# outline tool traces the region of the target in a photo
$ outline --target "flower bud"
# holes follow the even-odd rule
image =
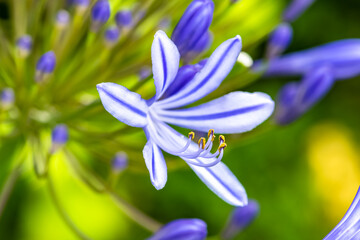
[[[293,0],[291,4],[287,7],[283,14],[283,20],[287,22],[292,22],[296,20],[314,1],[315,0]]]
[[[69,137],[68,133],[68,129],[66,125],[62,124],[58,125],[56,125],[54,129],[52,131],[52,148],[51,153],[55,152],[60,148],[67,142]]]
[[[258,214],[259,210],[259,206],[257,202],[253,200],[249,200],[248,205],[247,205],[243,207],[239,207],[235,208],[231,215],[226,227],[222,235],[224,239],[231,239],[233,238],[240,232],[250,224],[251,224]]]
[[[196,53],[200,53],[206,49],[210,45],[209,42],[211,39],[209,36],[208,30],[212,20],[214,9],[214,3],[210,0],[194,0],[188,7],[185,12],[176,26],[174,30],[171,38],[178,48],[180,53],[183,58],[189,53],[194,56],[194,52]]]
[[[59,10],[56,16],[56,26],[61,29],[62,29],[68,26],[68,25],[70,21],[70,16],[68,12],[69,11],[64,10],[60,10],[60,12]]]
[[[105,37],[105,43],[110,47],[111,47],[117,43],[119,39],[120,35],[120,32],[118,28],[114,26],[110,26],[105,32],[104,39]]]
[[[274,58],[281,55],[288,47],[291,42],[293,33],[292,29],[290,25],[286,23],[283,23],[278,25],[276,29],[274,30],[270,36],[267,48],[267,58],[270,59]]]
[[[90,4],[90,0],[74,0],[73,3],[75,5],[76,9],[77,12],[81,14],[84,13]]]
[[[125,169],[128,165],[128,157],[126,153],[124,152],[118,152],[115,156],[112,161],[112,168],[114,172],[119,172]]]
[[[175,220],[167,224],[158,231],[150,238],[147,240],[204,240],[207,235],[207,226],[205,222],[199,219],[178,219],[180,220]]]
[[[108,1],[106,0],[98,0],[94,5],[92,9],[92,30],[96,32],[107,22],[110,17],[110,5]]]
[[[323,97],[331,88],[334,82],[334,78],[330,68],[325,66],[323,67],[317,68],[307,74],[301,82],[297,83],[290,83],[284,86],[282,90],[279,93],[277,103],[277,107],[275,115],[275,119],[278,124],[283,125],[288,124],[292,122],[298,118],[307,111]]]
[[[28,35],[23,35],[23,36],[17,39],[16,44],[20,57],[24,57],[23,58],[27,57],[30,53],[32,49],[33,41],[32,43],[32,38]]]
[[[6,109],[13,105],[14,101],[15,101],[15,97],[13,89],[9,88],[3,88],[0,92],[0,107],[1,107]]]
[[[151,67],[147,66],[143,66],[145,67],[142,67],[138,73],[139,81],[141,81],[147,78],[151,75],[152,72]]]
[[[56,64],[56,57],[54,52],[53,51],[49,51],[41,56],[37,63],[36,68],[36,73],[35,80],[38,82],[40,82],[44,80],[47,76],[53,72]]]
[[[115,18],[116,23],[119,28],[124,28],[124,27],[128,28],[132,25],[133,21],[132,15],[131,11],[127,10],[123,10],[116,13]]]

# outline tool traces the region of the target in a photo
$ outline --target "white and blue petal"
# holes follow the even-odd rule
[[[105,109],[112,115],[120,121],[128,125],[135,127],[144,127],[147,123],[147,119],[148,107],[146,103],[139,94],[130,91],[126,88],[120,85],[113,83],[102,83],[97,85],[97,89],[99,93],[101,101]]]
[[[163,31],[159,30],[155,35],[151,50],[152,62],[153,73],[154,81],[156,89],[156,95],[155,99],[159,99],[166,90],[171,84],[174,80],[177,74],[179,66],[180,56],[179,52],[176,46],[167,36]]]
[[[228,40],[221,44],[213,53],[207,61],[205,65],[202,69],[187,86],[182,89],[176,94],[166,99],[161,100],[157,104],[161,105],[163,109],[178,108],[187,105],[196,101],[202,98],[217,89],[223,80],[225,79],[232,69],[237,59],[242,47],[242,42],[240,36],[236,37]]]
[[[206,132],[210,129],[214,129],[217,133],[242,133],[253,129],[267,119],[272,113],[274,109],[274,103],[268,95],[258,92],[253,93],[241,92],[233,92],[219,98],[198,106],[186,109],[172,110],[167,110],[157,109],[158,117],[163,121],[168,123],[195,130]]]
[[[145,161],[145,163],[149,171],[151,181],[154,187],[158,190],[162,189],[165,185],[167,180],[167,168],[166,163],[160,148],[152,141],[150,139],[145,146],[143,150],[143,154]]]

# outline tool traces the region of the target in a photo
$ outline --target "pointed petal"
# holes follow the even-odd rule
[[[147,123],[147,117],[148,107],[146,103],[139,94],[130,91],[126,88],[120,85],[113,83],[102,83],[97,85],[97,89],[99,93],[101,101],[105,109],[112,115],[120,121],[128,125],[135,127],[144,127]]]
[[[236,37],[228,40],[223,43],[214,51],[203,68],[194,78],[188,85],[176,94],[169,98],[163,100],[159,103],[165,108],[176,108],[181,107],[196,101],[202,98],[215,90],[227,76],[233,67],[241,50],[242,44],[240,36]]]
[[[274,107],[274,103],[268,95],[258,92],[254,93],[240,92],[234,92],[204,104],[192,108],[177,110],[159,110],[158,114],[161,120],[168,123],[195,130],[206,132],[210,129],[214,129],[217,133],[240,133],[251,130],[264,121],[272,114]]]
[[[208,187],[211,190],[226,202],[232,205],[237,206],[245,206],[247,203],[247,196],[246,192],[244,188],[236,177],[224,163],[219,163],[214,166],[209,168],[199,167],[189,164],[189,165],[197,175]]]
[[[145,161],[145,163],[149,171],[151,181],[154,187],[158,190],[162,189],[165,185],[167,180],[167,168],[165,160],[162,153],[160,149],[153,141],[149,140],[145,146],[143,150],[143,154]]]
[[[220,162],[216,165],[212,167],[199,167],[189,164],[189,165],[198,176],[209,188],[211,190],[226,202],[232,205],[237,206],[243,206],[247,204],[247,196],[244,188],[239,181],[234,175],[227,167],[226,165]],[[157,122],[149,122],[148,128],[149,128],[150,135],[154,136],[154,141],[165,151],[164,148],[173,149],[180,149],[186,144],[187,140],[184,136],[170,127],[164,123],[159,121]],[[205,164],[204,159],[200,157],[192,160]],[[156,130],[160,133],[167,137],[161,137],[155,136],[157,134],[153,131]],[[189,148],[194,147],[190,150],[199,149],[195,143]]]
[[[159,99],[165,91],[168,88],[175,78],[178,71],[180,56],[179,52],[176,46],[167,36],[163,31],[159,30],[155,35],[151,50],[153,69],[154,80],[156,89],[156,99]]]

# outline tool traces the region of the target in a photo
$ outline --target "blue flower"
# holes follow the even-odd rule
[[[243,207],[236,207],[230,216],[230,218],[222,235],[224,239],[231,239],[234,237],[245,228],[252,223],[257,216],[259,212],[259,207],[258,203],[254,200],[249,200],[249,204]]]
[[[123,27],[130,27],[132,24],[133,18],[132,20],[132,15],[131,11],[127,10],[124,10],[117,12],[115,16],[115,20],[118,27],[122,28]]]
[[[128,165],[128,158],[126,153],[124,152],[118,152],[115,156],[112,161],[112,169],[116,172],[118,172],[125,169]]]
[[[108,1],[106,0],[98,0],[94,5],[92,9],[92,30],[94,31],[98,31],[102,25],[106,23],[110,17],[110,5]]]
[[[314,1],[315,0],[293,0],[289,6],[286,9],[283,14],[283,20],[288,22],[292,22],[296,20]]]
[[[185,12],[179,21],[174,30],[171,38],[177,47],[180,53],[182,58],[190,60],[195,57],[200,53],[205,50],[210,46],[212,40],[212,36],[208,31],[210,25],[212,21],[214,9],[214,3],[210,0],[194,0],[187,8]]]
[[[277,123],[282,125],[291,123],[302,115],[306,112],[324,96],[331,88],[334,82],[333,74],[331,69],[326,66],[319,68],[315,69],[306,74],[302,81],[298,82],[292,82],[285,85],[279,93],[276,106],[276,111],[275,118]]]
[[[15,95],[13,89],[9,88],[3,88],[0,92],[0,107],[4,107],[5,108],[9,107],[14,103],[15,99]]]
[[[218,88],[221,83],[229,73],[233,67],[241,50],[241,40],[239,36],[226,41],[217,48],[207,61],[201,62],[199,66],[195,66],[197,73],[192,75],[192,79],[182,84],[177,83],[183,79],[184,69],[178,71],[180,55],[175,44],[162,31],[158,31],[155,35],[151,51],[153,67],[153,74],[156,92],[155,96],[149,100],[142,99],[140,95],[114,83],[100,83],[97,87],[104,108],[118,120],[130,126],[143,128],[148,141],[143,150],[146,165],[149,171],[152,184],[158,189],[163,188],[167,180],[167,168],[162,151],[183,158],[207,186],[226,202],[238,206],[247,205],[247,198],[244,188],[233,174],[221,161],[226,145],[224,136],[220,136],[220,144],[215,153],[211,153],[214,137],[214,131],[221,133],[239,133],[251,130],[269,117],[273,111],[274,103],[268,95],[261,93],[234,92],[204,104],[188,108],[184,107],[201,99]],[[192,131],[187,138],[167,125],[172,124],[178,126],[208,133],[208,140],[201,138],[198,145],[192,141],[194,137]],[[177,92],[172,89],[174,84],[180,86]]]
[[[52,132],[52,143],[55,144],[61,145],[65,144],[68,140],[69,136],[68,135],[68,129],[66,125],[62,124],[56,126],[55,127]]]
[[[21,57],[27,57],[31,51],[32,50],[32,46],[33,44],[31,36],[27,35],[23,35],[23,36],[17,39],[16,44],[17,47],[19,51]]]
[[[105,42],[111,46],[115,44],[119,39],[120,35],[120,31],[119,30],[116,26],[111,26],[113,27],[110,27],[106,30],[104,35],[105,41]]]
[[[53,51],[49,51],[41,56],[37,63],[36,68],[36,73],[35,80],[38,82],[42,81],[47,76],[53,72],[55,68],[56,62],[56,57],[54,52]]]
[[[56,26],[60,27],[58,28],[63,28],[67,26],[68,25],[70,20],[70,16],[68,12],[69,11],[64,10],[61,10],[57,13],[56,18]]]
[[[293,31],[292,33],[292,28],[289,24],[285,23],[282,23],[277,26],[270,36],[268,43],[267,50],[267,58],[270,59],[280,56],[288,47],[292,39]]]
[[[207,226],[205,222],[199,219],[179,219],[171,222],[167,224],[158,231],[150,238],[147,240],[204,240],[207,235]]]
[[[345,215],[342,219],[337,225],[324,239],[325,240],[353,240],[360,239],[360,187],[353,201]]]

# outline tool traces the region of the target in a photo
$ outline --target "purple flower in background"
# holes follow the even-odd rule
[[[5,108],[10,106],[14,103],[15,99],[15,95],[13,89],[9,88],[3,88],[0,92],[0,106]]]
[[[360,188],[359,188],[355,197],[353,201],[345,215],[342,219],[337,225],[324,239],[325,240],[355,240],[360,239]]]
[[[53,72],[55,68],[56,62],[56,57],[54,52],[53,51],[49,51],[41,56],[37,63],[36,68],[36,74],[35,79],[37,82],[41,82],[45,77]]]
[[[164,188],[167,179],[167,168],[162,151],[182,158],[194,171],[207,186],[226,202],[238,206],[247,205],[247,197],[244,188],[233,174],[221,161],[226,145],[224,136],[220,136],[220,142],[216,152],[211,154],[214,137],[214,131],[221,133],[241,133],[252,129],[267,119],[273,111],[274,103],[268,95],[261,93],[234,92],[204,104],[188,108],[184,107],[199,100],[216,90],[232,69],[241,50],[242,43],[239,36],[226,41],[217,48],[206,62],[192,79],[186,83],[177,91],[171,90],[174,84],[180,85],[176,81],[184,78],[178,78],[179,67],[180,55],[176,46],[162,31],[158,31],[155,35],[151,51],[153,67],[153,74],[156,92],[155,96],[149,100],[142,99],[140,95],[114,83],[100,83],[97,87],[104,108],[118,120],[130,126],[143,128],[148,141],[143,150],[146,165],[149,171],[152,184],[158,189]],[[194,133],[191,132],[187,138],[167,125],[172,124],[178,126],[208,133],[208,140],[200,137],[199,144],[193,143]]]
[[[291,42],[293,33],[292,28],[289,24],[285,23],[283,23],[278,25],[276,29],[274,30],[270,36],[268,43],[267,49],[267,53],[266,54],[268,59],[271,59],[280,56],[288,47]]]
[[[249,200],[249,204],[243,207],[238,207],[234,209],[222,234],[223,239],[231,239],[233,238],[244,229],[254,221],[254,220],[257,216],[259,212],[259,207],[258,203],[254,200]]]
[[[77,11],[81,13],[84,13],[86,9],[87,9],[90,4],[90,0],[74,0],[73,3],[75,6]]]
[[[334,82],[333,74],[331,69],[325,66],[323,67],[314,69],[313,71],[309,71],[300,82],[292,82],[285,85],[279,93],[276,106],[276,111],[275,118],[277,123],[282,125],[291,123],[307,111],[323,97],[331,88]]]
[[[132,12],[128,10],[124,10],[117,12],[115,16],[115,20],[118,27],[121,28],[126,27],[130,27],[132,24],[133,23]]]
[[[63,10],[61,10],[57,13],[56,18],[56,26],[60,27],[58,28],[63,28],[67,26],[68,26],[70,20],[70,16],[68,12],[69,11]]]
[[[92,19],[92,29],[93,31],[97,31],[107,22],[110,17],[110,5],[108,1],[106,0],[98,0],[94,5],[92,9],[92,15],[91,13]]]
[[[194,0],[187,8],[185,12],[179,21],[174,30],[171,38],[177,47],[180,53],[182,58],[191,60],[193,58],[203,51],[204,51],[210,46],[212,41],[212,37],[208,29],[211,24],[213,16],[214,8],[214,3],[210,0]]]
[[[296,20],[314,1],[315,0],[293,0],[289,6],[286,9],[283,14],[283,20],[287,22],[292,22]]]
[[[110,46],[112,46],[118,42],[120,36],[120,32],[118,28],[115,26],[110,26],[105,32],[104,39],[105,37],[105,42]]]
[[[67,126],[64,124],[59,124],[61,125],[56,125],[54,129],[52,131],[52,136],[51,134],[52,140],[52,144],[51,153],[53,153],[55,152],[65,144],[68,140],[69,139],[68,130]]]
[[[317,47],[306,50],[288,54],[270,61],[267,67],[265,74],[267,76],[296,76],[305,74],[317,67],[320,67],[325,65],[331,67],[333,75],[336,80],[340,80],[350,78],[360,74],[360,39],[348,39],[346,40],[342,40],[330,43]]]
[[[19,51],[20,56],[23,57],[27,57],[30,53],[31,52],[33,43],[32,40],[31,36],[27,35],[23,35],[23,36],[17,39],[16,44],[17,47]]]
[[[115,156],[112,161],[112,169],[116,172],[118,172],[125,169],[128,165],[128,157],[126,153],[124,152],[118,152]]]
[[[179,219],[173,221],[169,223],[164,226],[151,237],[147,240],[202,240],[206,239],[207,233],[207,226],[205,222],[199,219]]]
[[[138,73],[139,81],[141,81],[149,77],[152,73],[151,67],[147,66],[145,66],[141,68]]]

